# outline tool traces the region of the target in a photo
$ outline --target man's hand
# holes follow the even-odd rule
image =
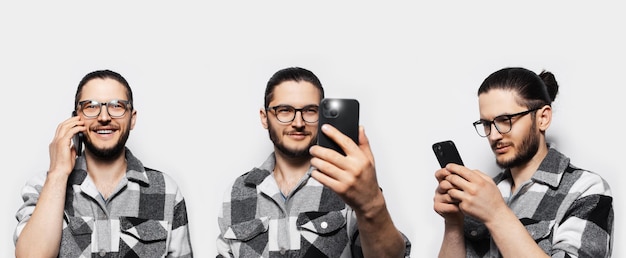
[[[311,147],[310,152],[313,157],[310,163],[317,169],[312,172],[312,176],[317,180],[335,192],[349,205],[358,212],[368,214],[370,211],[375,212],[377,205],[384,204],[384,200],[377,181],[374,158],[370,148],[369,142],[362,126],[359,127],[359,143],[358,145],[350,138],[343,134],[331,125],[326,124],[322,126],[322,131],[340,146],[346,154],[346,157],[333,150],[319,146]]]
[[[75,134],[85,130],[84,123],[79,116],[74,116],[64,121],[58,125],[55,135],[52,141],[49,145],[50,165],[48,173],[67,173],[68,176],[74,168],[75,160],[77,154],[71,140]]]

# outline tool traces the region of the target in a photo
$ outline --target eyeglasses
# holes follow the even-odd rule
[[[525,115],[537,110],[541,108],[535,108],[529,110],[513,114],[503,115],[497,116],[491,121],[481,119],[473,123],[477,133],[482,137],[486,137],[490,135],[491,131],[491,125],[493,124],[498,132],[501,134],[505,134],[511,131],[512,127],[512,118]]]
[[[82,112],[85,117],[90,118],[95,118],[99,116],[103,106],[106,106],[107,113],[113,118],[119,118],[124,116],[126,112],[132,104],[130,101],[124,100],[112,100],[105,103],[101,103],[97,101],[93,100],[86,100],[78,102],[78,107]]]
[[[301,108],[297,109],[292,106],[286,105],[277,105],[279,106],[268,107],[266,110],[272,109],[278,121],[282,123],[291,123],[295,118],[297,112],[301,112],[301,117],[305,123],[315,123],[318,121],[319,117],[318,113],[319,107],[318,105],[308,105]]]

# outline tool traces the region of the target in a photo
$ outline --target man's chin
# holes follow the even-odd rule
[[[99,159],[106,160],[111,160],[116,158],[123,154],[124,146],[115,146],[103,148],[102,147],[98,147],[88,144],[86,144],[86,148],[93,154],[93,156]]]
[[[504,169],[509,169],[520,165],[521,162],[518,157],[512,157],[506,158],[503,157],[495,159],[498,166]]]
[[[309,147],[305,148],[286,148],[288,147],[277,145],[279,146],[276,146],[278,150],[286,156],[292,158],[310,158]]]
[[[309,158],[310,156],[308,149],[304,150],[293,150],[286,152],[284,152],[285,155],[294,158]]]
[[[505,154],[499,154],[495,153],[496,157],[496,163],[499,167],[504,168],[508,168],[509,165],[511,161],[511,158],[507,158]]]

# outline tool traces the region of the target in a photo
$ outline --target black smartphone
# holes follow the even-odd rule
[[[460,165],[464,165],[457,148],[454,142],[450,140],[446,140],[432,144],[432,148],[434,152],[441,167],[445,167],[449,163],[454,163]]]
[[[84,133],[80,132],[76,134],[75,134],[72,139],[74,148],[75,148],[77,155],[77,156],[81,156],[82,154],[83,141],[82,143],[83,134]],[[72,116],[77,116],[77,115],[76,111],[72,111]]]
[[[319,108],[318,135],[317,143],[321,146],[333,149],[345,156],[346,155],[339,145],[327,136],[321,131],[321,126],[325,124],[330,124],[347,136],[351,138],[354,142],[358,144],[359,112],[360,105],[357,99],[334,98],[325,98],[321,100]]]

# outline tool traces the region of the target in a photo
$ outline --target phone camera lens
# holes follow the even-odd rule
[[[332,107],[331,101],[329,100],[324,100],[322,106],[323,104],[323,108],[327,110],[330,110]]]

